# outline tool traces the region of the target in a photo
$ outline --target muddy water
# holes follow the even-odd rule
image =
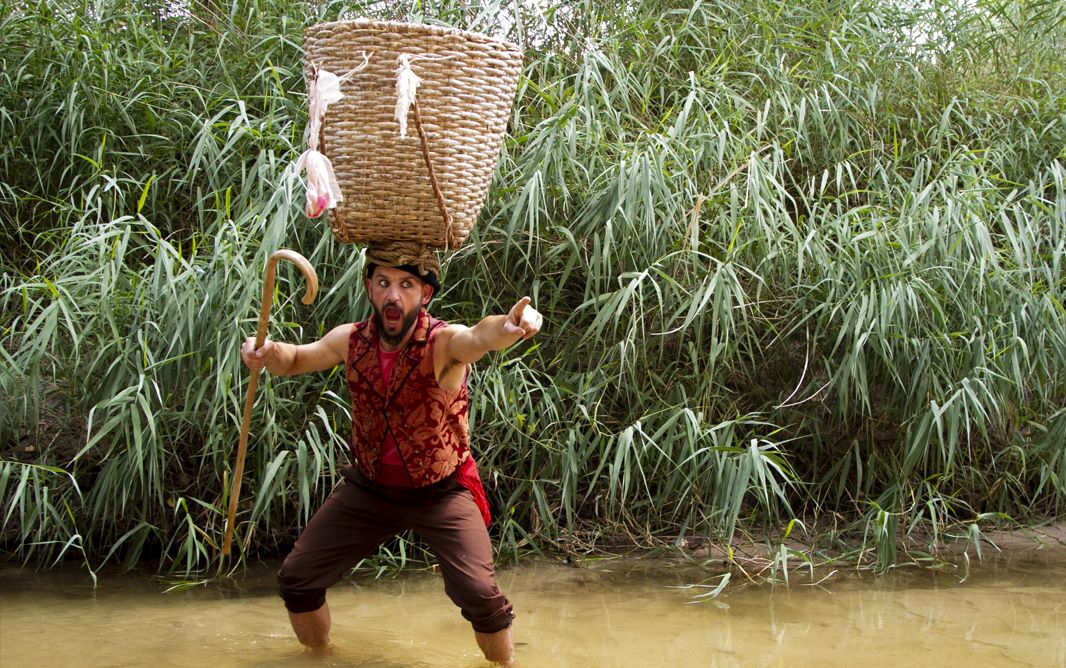
[[[729,586],[717,599],[694,602],[703,590],[678,588],[699,581],[700,573],[671,563],[596,562],[577,568],[555,563],[527,563],[500,571],[501,584],[516,604],[519,664],[526,667],[741,666],[891,666],[953,668],[964,666],[1066,666],[1066,560],[1037,557],[1014,562],[1003,558],[969,569],[910,570],[879,577],[837,572],[814,587],[809,576],[793,572],[789,586]],[[359,579],[336,586],[330,593],[336,652],[324,661],[306,656],[295,644],[267,568],[185,591],[164,593],[169,583],[152,577],[105,575],[95,591],[84,572],[29,572],[0,567],[0,666],[182,666],[362,666],[487,667],[478,654],[468,627],[443,594],[441,580],[429,571],[380,580]]]

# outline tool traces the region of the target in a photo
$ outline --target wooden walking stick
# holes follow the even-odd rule
[[[294,263],[304,275],[308,283],[302,303],[309,304],[314,301],[318,288],[317,274],[308,260],[295,251],[283,249],[272,253],[267,264],[255,347],[257,351],[264,344],[269,313],[272,305],[275,280],[275,269],[279,260],[284,259]],[[229,555],[235,526],[235,516],[240,493],[248,440],[251,413],[260,372],[259,368],[253,368],[251,372],[245,400],[236,464],[233,475],[233,481],[222,553],[225,557]]]

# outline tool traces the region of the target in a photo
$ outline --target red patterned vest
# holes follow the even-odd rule
[[[465,380],[460,388],[450,392],[441,388],[436,381],[432,344],[435,334],[448,323],[432,318],[423,308],[419,315],[409,344],[397,358],[387,388],[382,376],[378,353],[378,335],[372,319],[355,324],[350,335],[345,374],[352,397],[352,428],[350,446],[360,471],[368,478],[374,481],[387,434],[391,433],[414,487],[421,487],[435,483],[449,476],[469,457],[468,396]]]

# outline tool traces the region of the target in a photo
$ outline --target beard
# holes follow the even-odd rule
[[[418,307],[404,313],[399,332],[394,334],[389,332],[386,328],[383,313],[384,309],[390,306],[394,306],[400,308],[395,304],[384,304],[380,309],[374,305],[374,311],[373,318],[379,334],[380,338],[391,345],[396,346],[400,345],[414,324],[422,308]]]

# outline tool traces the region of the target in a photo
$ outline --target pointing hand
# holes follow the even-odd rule
[[[537,310],[530,306],[531,297],[525,296],[516,303],[509,312],[504,322],[504,331],[510,335],[519,336],[523,339],[528,339],[540,331],[543,321],[543,317]]]

